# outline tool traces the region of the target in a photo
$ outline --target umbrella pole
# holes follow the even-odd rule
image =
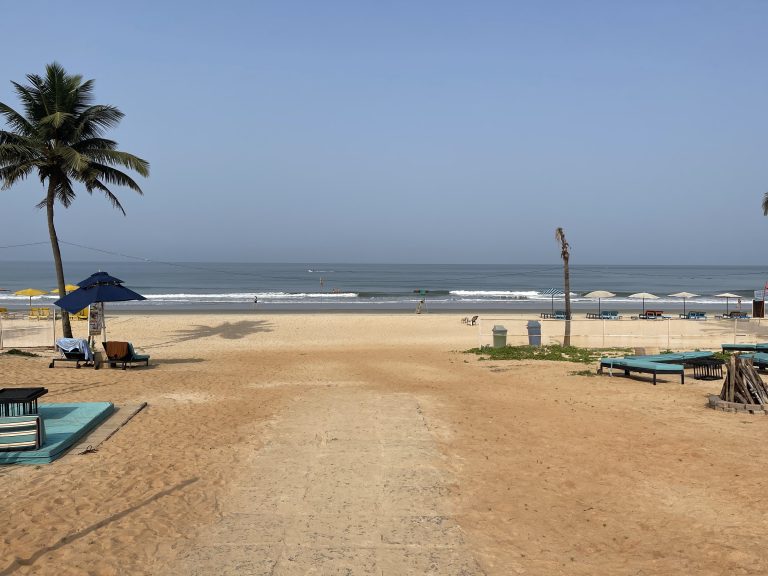
[[[598,315],[601,316],[601,300],[602,299],[598,298]]]
[[[554,294],[552,294],[551,297],[551,311],[553,315],[554,313]]]

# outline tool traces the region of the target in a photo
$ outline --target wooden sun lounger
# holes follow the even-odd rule
[[[615,369],[624,371],[624,376],[629,376],[631,372],[649,373],[653,375],[653,385],[657,385],[657,374],[679,374],[681,378],[681,384],[684,384],[684,373],[685,367],[681,364],[669,364],[644,360],[625,358],[602,358],[600,362],[598,373],[602,373],[605,366],[611,370]]]

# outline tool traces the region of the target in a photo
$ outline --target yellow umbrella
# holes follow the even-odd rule
[[[68,293],[73,291],[79,289],[79,286],[70,284],[66,284],[65,287],[65,292]],[[58,288],[53,290],[49,293],[54,294],[59,294],[59,292]]]
[[[31,298],[34,296],[38,296],[46,294],[46,292],[38,289],[32,288],[28,288],[14,292],[15,295],[28,296],[29,298],[29,305],[31,310]]]

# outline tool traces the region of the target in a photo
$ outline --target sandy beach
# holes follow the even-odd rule
[[[509,329],[510,343],[524,343],[526,317],[480,317],[480,326],[467,326],[454,314],[265,314],[258,311],[244,314],[117,315],[108,319],[110,338],[130,340],[153,356],[150,368],[130,370],[47,368],[51,353],[34,358],[0,356],[4,386],[45,385],[47,402],[112,401],[118,406],[147,401],[148,406],[93,453],[68,455],[50,465],[0,468],[5,522],[0,530],[0,574],[704,574],[764,574],[768,569],[764,535],[768,507],[761,497],[768,458],[758,447],[768,431],[767,417],[719,413],[706,408],[707,395],[718,392],[722,383],[663,377],[655,388],[648,378],[575,375],[589,366],[556,362],[490,362],[462,352],[490,340],[490,327],[501,322]],[[717,348],[722,341],[768,339],[758,321],[735,327],[729,322],[685,322],[657,334],[665,323],[615,322],[609,344]],[[606,322],[574,322],[574,332],[596,346],[603,341]],[[562,324],[544,323],[545,341],[559,339]]]

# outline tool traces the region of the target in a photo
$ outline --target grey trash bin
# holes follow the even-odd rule
[[[528,337],[528,341],[529,345],[534,346],[541,346],[541,326],[540,322],[536,321],[529,321],[527,324]]]
[[[507,330],[504,326],[500,325],[495,325],[492,330],[493,338],[493,348],[500,348],[506,346]]]

